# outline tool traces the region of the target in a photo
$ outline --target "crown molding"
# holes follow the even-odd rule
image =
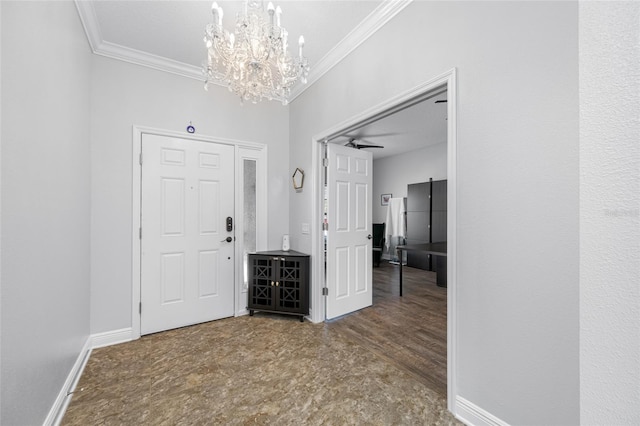
[[[93,53],[99,55],[190,78],[204,81],[201,68],[149,53],[104,41],[101,32],[93,4],[93,1],[75,0],[76,7]],[[385,0],[317,63],[312,65],[306,84],[298,84],[292,90],[289,103],[297,97],[340,62],[414,0]],[[215,84],[226,87],[223,83],[213,82]]]
[[[147,67],[158,70],[178,75],[203,81],[205,80],[201,68],[163,57],[146,52],[107,42],[102,42],[94,52],[95,54]]]
[[[79,0],[75,0],[75,4],[82,24],[88,39],[89,44],[93,53],[96,53],[97,48],[102,42],[102,35],[98,23],[93,2]]]
[[[181,62],[149,53],[108,42],[103,40],[94,7],[92,1],[75,0],[76,7],[93,53],[99,55],[143,66],[162,71],[186,77],[204,81],[201,68]]]
[[[414,0],[385,0],[336,45],[316,64],[311,64],[311,69],[308,76],[306,85],[300,84],[293,88],[289,101],[292,101],[339,63],[401,11]]]

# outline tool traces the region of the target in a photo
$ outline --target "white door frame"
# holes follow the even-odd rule
[[[235,146],[235,172],[234,176],[236,187],[234,194],[235,224],[236,241],[235,246],[235,261],[234,270],[235,274],[234,293],[234,316],[249,314],[246,309],[246,300],[247,290],[244,285],[242,270],[243,248],[243,240],[238,237],[243,235],[243,222],[237,218],[242,218],[243,210],[243,200],[241,187],[236,186],[242,183],[242,166],[245,159],[256,160],[256,214],[257,222],[256,229],[257,235],[256,246],[257,250],[266,250],[267,238],[267,145],[260,143],[234,140],[134,125],[132,130],[132,226],[131,230],[132,264],[132,293],[131,340],[141,338],[140,325],[141,316],[139,310],[141,299],[141,242],[140,238],[141,216],[141,181],[142,167],[140,163],[140,158],[142,151],[142,134],[149,134],[190,140]],[[244,296],[245,303],[241,303]]]
[[[439,88],[446,88],[448,101],[447,106],[448,117],[447,126],[447,208],[447,285],[447,355],[448,409],[455,414],[457,357],[457,144],[457,73],[455,68],[446,72],[363,112],[312,137],[312,224],[312,256],[311,275],[313,284],[311,294],[312,322],[321,322],[325,320],[325,298],[322,294],[322,288],[325,283],[322,224],[322,211],[324,191],[323,184],[323,146],[322,142],[398,111],[423,100]]]

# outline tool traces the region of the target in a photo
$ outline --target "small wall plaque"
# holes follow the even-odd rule
[[[299,190],[303,188],[304,180],[304,172],[301,168],[296,168],[292,176],[292,178],[293,186],[295,190]]]

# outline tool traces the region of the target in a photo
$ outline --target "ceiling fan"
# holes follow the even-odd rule
[[[384,148],[384,146],[367,143],[360,143],[360,141],[365,142],[369,142],[363,139],[358,140],[357,138],[351,137],[350,137],[348,142],[344,145],[346,146],[358,149],[369,148]]]

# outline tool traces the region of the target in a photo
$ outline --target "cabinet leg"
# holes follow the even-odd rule
[[[250,310],[249,313],[250,316],[254,316],[254,310]]]
[[[304,322],[304,316],[300,316],[300,322]]]

